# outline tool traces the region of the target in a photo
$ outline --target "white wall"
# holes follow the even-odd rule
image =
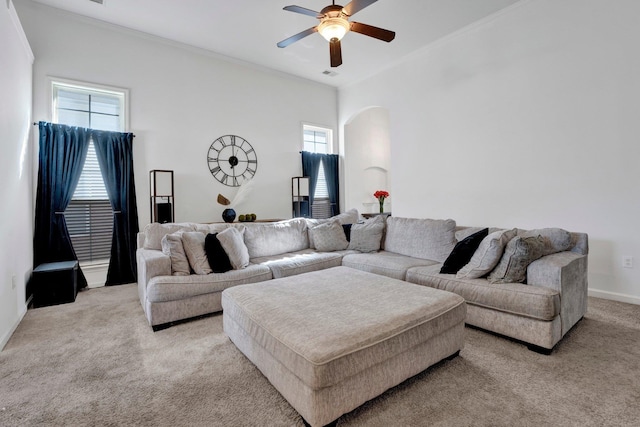
[[[368,106],[382,106],[390,111],[393,215],[453,219],[464,225],[533,228],[555,226],[590,234],[589,278],[591,294],[640,303],[640,167],[640,56],[638,52],[640,4],[637,0],[530,0],[522,3],[440,42],[376,76],[340,91],[340,124],[344,124],[352,115]],[[634,269],[621,268],[623,255],[634,256]]]
[[[300,175],[301,122],[318,123],[337,130],[336,90],[330,87],[227,60],[205,52],[63,12],[26,0],[22,0],[17,8],[36,57],[34,67],[34,119],[50,120],[49,93],[45,77],[50,76],[91,82],[130,89],[130,130],[135,133],[134,163],[140,225],[141,229],[149,220],[149,169],[169,169],[175,172],[176,221],[220,222],[223,208],[215,202],[218,192],[231,199],[238,189],[222,185],[211,176],[206,162],[209,146],[217,137],[227,134],[236,134],[248,140],[257,152],[258,164],[254,187],[248,202],[238,207],[238,213],[256,213],[259,218],[291,218],[291,177]]]
[[[33,56],[12,3],[3,1],[0,5],[0,84],[1,101],[0,106],[0,149],[2,153],[0,157],[0,196],[3,206],[0,210],[0,234],[2,241],[0,248],[0,350],[3,348],[26,311],[25,298],[25,287],[32,268],[32,239],[33,235],[32,214],[32,178],[30,135],[32,129],[31,120],[31,88]]]

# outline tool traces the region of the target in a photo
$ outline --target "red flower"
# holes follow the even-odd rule
[[[372,195],[379,200],[383,200],[388,197],[389,197],[389,193],[386,191],[382,190],[378,190]]]

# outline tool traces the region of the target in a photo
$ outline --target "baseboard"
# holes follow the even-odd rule
[[[589,288],[588,293],[589,296],[606,299],[622,302],[640,305],[640,297],[623,294],[595,289]]]
[[[1,339],[0,342],[0,351],[2,351],[10,339],[12,335],[15,331],[24,317],[27,311],[27,306],[25,305],[22,309],[13,325]]]

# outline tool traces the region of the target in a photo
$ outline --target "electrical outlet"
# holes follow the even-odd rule
[[[633,257],[631,256],[623,256],[622,260],[622,264],[623,268],[633,268]]]

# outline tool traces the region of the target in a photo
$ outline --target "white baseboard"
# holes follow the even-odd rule
[[[8,342],[27,312],[27,308],[26,305],[25,305],[12,326],[2,338],[1,337],[0,344],[0,351],[2,351]]]
[[[640,297],[623,294],[595,289],[589,288],[588,293],[589,296],[606,299],[622,302],[640,305]]]

